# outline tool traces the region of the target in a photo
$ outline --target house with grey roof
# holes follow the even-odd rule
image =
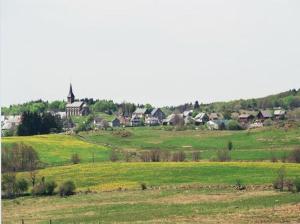
[[[149,117],[145,119],[145,124],[150,126],[154,126],[159,125],[161,124],[161,120],[160,122],[159,118],[155,117]]]
[[[155,108],[151,111],[150,116],[150,117],[155,118],[157,118],[159,122],[160,124],[164,118],[165,120],[165,115],[161,109],[159,108]]]
[[[177,118],[179,121],[179,119],[183,121],[184,123],[184,119],[183,114],[174,114],[174,113],[170,115],[165,119],[163,121],[163,125],[174,125],[177,121],[176,122]]]
[[[130,120],[131,126],[141,126],[142,125],[142,121],[143,121],[141,117],[137,115],[133,115],[131,119]]]
[[[202,112],[200,113],[199,113],[195,116],[194,121],[195,119],[195,125],[202,125],[209,121],[209,117],[206,113]]]
[[[144,118],[148,113],[149,115],[149,110],[146,108],[135,108],[137,109],[133,112],[132,117],[135,116],[139,117],[140,118]]]
[[[113,119],[113,120],[109,122],[109,125],[112,127],[120,127],[121,124],[119,119],[117,118]]]
[[[286,111],[282,109],[278,109],[274,111],[274,118],[278,120],[283,120],[285,118],[286,112]]]
[[[254,118],[254,115],[246,113],[244,114],[239,115],[239,122],[244,123],[248,123],[254,120],[255,116]]]
[[[258,112],[257,117],[258,120],[263,121],[268,119],[272,119],[273,117],[273,115],[271,111],[269,110],[262,110]]]

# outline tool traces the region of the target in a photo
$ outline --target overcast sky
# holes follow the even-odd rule
[[[1,104],[5,105],[39,99],[47,100],[66,99],[71,80],[75,96],[79,98],[89,97],[139,103],[151,103],[157,106],[177,104],[196,101],[207,102],[257,97],[300,87],[300,0],[251,0],[247,1],[235,0],[114,0],[1,0]]]

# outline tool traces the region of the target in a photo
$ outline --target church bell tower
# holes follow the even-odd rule
[[[67,97],[68,103],[70,103],[70,104],[74,102],[75,101],[75,97],[72,90],[72,85],[70,82],[70,87],[68,96]]]

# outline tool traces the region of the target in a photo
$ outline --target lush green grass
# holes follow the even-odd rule
[[[216,149],[226,148],[229,140],[233,142],[234,149],[232,152],[232,159],[237,160],[269,160],[274,155],[279,158],[288,154],[290,150],[300,145],[300,128],[287,130],[271,128],[247,131],[207,131],[199,130],[171,131],[161,130],[161,128],[146,128],[137,128],[125,129],[133,134],[128,137],[121,137],[117,135],[113,135],[111,131],[101,131],[94,133],[82,133],[86,140],[96,144],[109,145],[114,148],[118,148],[124,150],[145,150],[158,149],[174,151],[175,150],[183,150],[187,152],[197,150],[202,151],[202,159],[210,159],[216,156]]]
[[[283,164],[280,163],[256,162],[230,162],[226,163],[210,162],[190,162],[176,163],[172,162],[150,163],[143,163],[107,163],[81,164],[48,168],[40,170],[38,174],[40,179],[43,175],[47,179],[51,179],[60,183],[66,180],[73,180],[79,190],[85,190],[89,189],[98,191],[115,190],[120,188],[125,189],[140,189],[140,184],[145,182],[147,186],[175,186],[183,184],[227,184],[231,185],[235,184],[238,178],[247,184],[271,184],[277,175],[277,171]],[[293,177],[300,176],[300,166],[297,164],[284,164],[289,177]],[[25,172],[18,174],[28,179],[29,174]]]
[[[257,149],[285,149],[300,145],[300,128],[292,129],[286,131],[283,129],[272,128],[244,131],[209,131],[197,130],[175,131],[167,131],[160,128],[142,128],[132,128],[126,129],[132,132],[132,136],[124,138],[114,135],[112,135],[110,131],[101,131],[94,133],[84,133],[84,136],[91,141],[102,144],[110,144],[115,147],[124,148],[149,149],[183,149],[188,146],[192,149],[197,149],[204,150],[226,148],[229,140],[233,141],[234,148],[238,150]]]
[[[291,149],[300,145],[300,129],[293,129],[286,131],[279,129],[265,129],[253,131],[243,131],[239,132],[229,131],[202,131],[198,130],[176,131],[166,131],[159,128],[130,128],[125,130],[132,132],[131,137],[122,137],[117,135],[113,135],[111,131],[101,131],[97,132],[81,133],[84,138],[80,138],[75,136],[59,135],[27,136],[29,137],[7,137],[2,139],[2,145],[11,145],[12,143],[23,142],[33,147],[39,154],[41,161],[49,165],[61,165],[70,163],[70,158],[73,153],[78,153],[83,162],[91,162],[94,158],[96,162],[108,160],[110,149],[115,148],[122,150],[144,150],[159,149],[172,151],[175,150],[183,150],[187,152],[189,159],[191,151],[200,150],[202,159],[210,159],[216,156],[216,149],[226,148],[229,140],[233,142],[234,148],[231,154],[233,160],[257,161],[262,160],[269,160],[274,155],[281,159],[283,154],[288,154]]]
[[[15,137],[7,137],[2,139],[2,146],[8,146],[8,147],[14,143],[22,142],[33,147],[37,151],[42,162],[51,165],[61,165],[71,163],[70,159],[72,154],[78,153],[81,160],[81,162],[92,162],[94,154],[95,161],[104,161],[108,160],[110,150],[103,146],[92,144],[81,140],[77,138],[77,137],[59,134],[60,135],[43,135],[37,136]]]
[[[19,223],[23,218],[26,223],[48,223],[50,219],[55,223],[134,223],[197,223],[201,222],[220,223],[245,223],[257,221],[259,224],[263,221],[267,222],[279,221],[286,222],[299,220],[297,210],[289,212],[281,218],[276,217],[276,208],[290,208],[285,206],[291,206],[296,203],[300,203],[300,194],[283,193],[266,191],[254,192],[234,192],[233,190],[225,192],[221,190],[217,191],[189,190],[149,190],[145,191],[114,192],[93,194],[81,194],[66,198],[60,198],[56,196],[50,197],[34,198],[28,197],[11,200],[2,200],[3,212],[2,216],[5,223]],[[252,216],[248,217],[251,208]]]

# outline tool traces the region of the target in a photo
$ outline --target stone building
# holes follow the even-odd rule
[[[69,94],[68,94],[67,98],[67,102],[68,102],[66,106],[66,115],[67,117],[74,116],[84,116],[89,114],[89,109],[87,105],[83,101],[75,100],[75,95],[73,94],[72,85],[70,84]]]

